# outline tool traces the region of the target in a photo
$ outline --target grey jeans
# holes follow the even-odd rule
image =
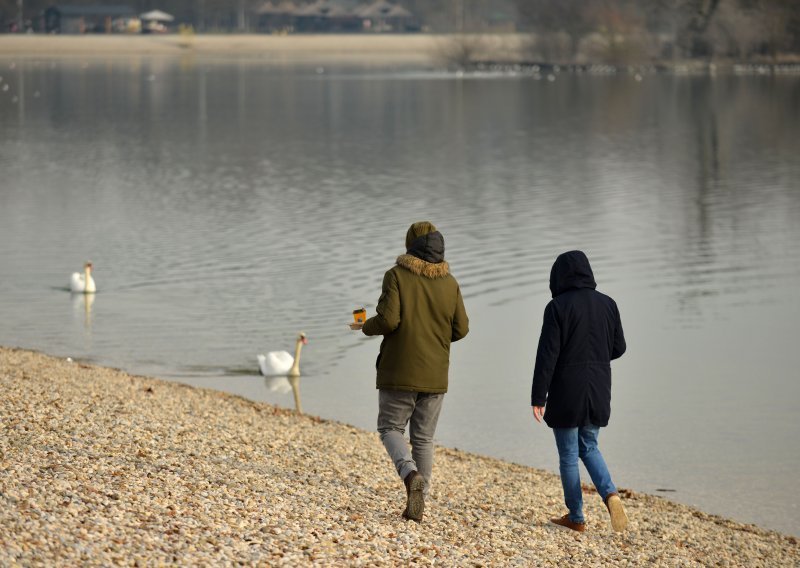
[[[433,459],[433,439],[444,397],[443,393],[437,394],[380,389],[379,394],[379,410],[377,428],[382,442],[394,464],[399,475],[403,479],[412,471],[418,471],[425,479],[425,495],[429,492],[431,482]],[[409,427],[409,435],[412,448],[410,452],[404,434],[407,423]]]

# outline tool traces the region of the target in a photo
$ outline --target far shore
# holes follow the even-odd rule
[[[450,36],[421,34],[395,35],[369,35],[361,34],[339,35],[330,34],[308,35],[187,35],[163,35],[0,35],[0,57],[96,57],[149,55],[153,56],[188,55],[216,58],[238,56],[256,57],[275,62],[368,62],[425,65],[435,64],[450,40]],[[525,36],[515,34],[488,36],[484,58],[516,58]]]
[[[514,66],[559,66],[567,68],[608,67],[603,61],[539,61],[529,48],[531,35],[519,33],[501,34],[317,34],[271,35],[267,34],[121,35],[88,35],[0,34],[0,59],[38,60],[43,59],[75,59],[149,57],[191,57],[207,60],[251,59],[276,64],[324,64],[343,63],[424,67],[439,66],[470,68]],[[800,74],[800,55],[786,55],[777,60],[750,60],[741,62],[727,59],[703,60],[661,60],[618,63],[612,67],[683,73],[770,72]]]
[[[212,390],[200,389],[24,350],[0,348],[0,546],[0,565],[221,565],[236,564],[282,566],[429,565],[462,566],[799,566],[800,550],[797,538],[723,518],[653,496],[626,491],[622,492],[631,523],[626,533],[613,533],[601,499],[586,487],[587,531],[579,534],[552,526],[547,518],[564,512],[559,476],[540,470],[447,448],[437,448],[433,490],[420,525],[400,518],[406,494],[375,433]]]

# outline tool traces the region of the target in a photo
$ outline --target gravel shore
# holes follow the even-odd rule
[[[631,525],[625,534],[612,533],[603,504],[597,495],[586,495],[587,532],[578,534],[547,524],[548,516],[564,513],[561,489],[557,475],[451,449],[437,448],[433,490],[421,525],[400,519],[405,493],[375,433],[220,393],[73,362],[23,350],[0,348],[0,565],[227,565],[234,564],[363,566],[367,565],[672,566],[800,566],[800,547],[795,538],[717,517],[653,496],[624,492]]]
[[[235,34],[222,35],[202,34],[185,37],[177,34],[159,35],[88,35],[0,34],[0,58],[70,58],[154,56],[196,56],[202,58],[253,57],[263,61],[279,63],[298,63],[307,62],[322,63],[341,62],[426,65],[443,62],[453,50],[459,51],[466,41],[475,55],[483,59],[513,61],[523,58],[527,36],[520,34],[484,34],[468,39],[459,39],[447,35],[425,34],[299,34],[295,35]]]

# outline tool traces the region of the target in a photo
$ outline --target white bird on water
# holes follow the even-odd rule
[[[72,274],[70,285],[71,292],[76,293],[84,293],[88,294],[96,292],[96,286],[91,274],[93,266],[91,262],[87,261],[84,266],[84,272],[83,274],[76,272]]]
[[[268,377],[283,376],[287,377],[294,396],[296,410],[299,414],[303,413],[300,399],[299,384],[300,371],[299,369],[300,357],[302,346],[308,343],[305,333],[300,332],[296,341],[295,352],[294,358],[286,351],[269,352],[266,356],[262,354],[257,355],[260,369],[262,374],[267,377],[267,381],[273,380]]]
[[[261,354],[257,355],[260,370],[263,376],[299,376],[300,372],[299,365],[302,346],[308,343],[305,333],[301,332],[298,336],[296,341],[294,357],[286,351],[279,351],[269,352],[265,355]]]

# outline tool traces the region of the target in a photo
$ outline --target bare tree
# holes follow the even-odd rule
[[[570,39],[570,50],[569,57],[574,56],[577,50],[578,43],[584,35],[594,30],[596,26],[585,0],[516,0],[516,6],[521,26],[546,37],[540,38],[539,43],[550,43],[548,38],[556,38],[561,34],[566,34]]]
[[[720,4],[720,0],[684,0],[678,3],[678,12],[685,17],[686,23],[679,32],[676,43],[683,49],[684,54],[690,57],[711,57],[714,53],[714,47],[708,36],[708,30]]]
[[[761,47],[762,54],[769,56],[773,61],[777,60],[779,53],[790,51],[793,43],[789,26],[793,9],[797,15],[797,3],[785,0],[759,0],[757,4],[760,16],[762,42]]]

